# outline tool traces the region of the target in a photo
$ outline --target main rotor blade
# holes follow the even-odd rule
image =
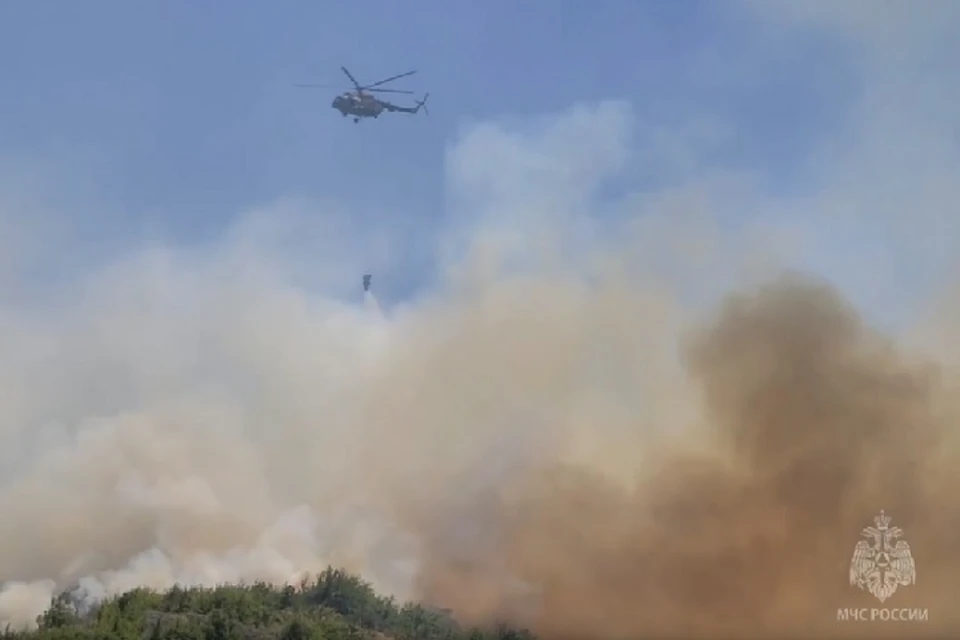
[[[357,81],[347,69],[343,66],[340,67],[343,71],[353,83],[359,91],[361,87]]]
[[[296,84],[293,86],[304,88],[331,88],[333,85],[315,84]]]
[[[373,92],[386,92],[391,93],[412,94],[416,92],[407,90],[401,90],[385,88],[375,88],[373,89],[367,89],[364,91]]]
[[[414,74],[418,71],[413,70],[408,72],[396,75],[386,79],[379,81],[368,86],[363,88],[366,89],[373,88],[391,81]]]

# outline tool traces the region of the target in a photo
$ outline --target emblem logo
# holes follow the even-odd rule
[[[890,527],[891,518],[882,511],[874,519],[875,526],[865,527],[861,533],[863,539],[856,544],[851,561],[849,573],[850,584],[870,593],[882,602],[892,596],[900,586],[915,584],[916,578],[915,564],[909,544],[904,540],[899,539],[904,535],[900,527]]]

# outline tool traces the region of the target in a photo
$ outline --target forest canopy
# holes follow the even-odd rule
[[[63,592],[54,598],[46,612],[37,618],[37,628],[30,630],[5,629],[2,638],[9,640],[95,639],[100,640],[374,640],[533,640],[534,636],[528,632],[501,625],[486,629],[466,629],[457,624],[447,612],[412,603],[399,604],[392,598],[377,594],[369,583],[340,569],[328,567],[325,571],[296,585],[278,586],[260,582],[248,585],[222,585],[212,588],[175,586],[164,592],[138,588],[96,603],[86,603],[77,590]]]

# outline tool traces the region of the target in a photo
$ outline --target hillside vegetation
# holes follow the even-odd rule
[[[277,586],[261,583],[250,585],[226,585],[213,588],[172,588],[164,593],[138,588],[86,608],[72,593],[66,592],[55,598],[46,612],[37,619],[38,628],[30,631],[6,629],[1,638],[12,640],[63,640],[67,639],[112,640],[375,640],[533,640],[531,633],[502,626],[490,629],[461,629],[447,614],[414,604],[398,605],[393,599],[379,595],[363,580],[339,569],[330,568],[297,586]]]

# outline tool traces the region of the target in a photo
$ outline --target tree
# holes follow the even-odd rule
[[[42,630],[61,628],[75,625],[78,621],[79,617],[75,607],[71,601],[68,593],[62,593],[52,599],[50,607],[42,615],[37,618],[38,627]]]
[[[91,607],[78,608],[68,591],[51,600],[49,608],[37,618],[37,629],[31,631],[7,630],[1,634],[4,640],[372,640],[533,640],[531,635],[505,628],[482,632],[462,629],[444,612],[413,604],[398,605],[394,600],[377,594],[367,582],[342,570],[331,567],[313,578],[305,578],[299,586],[278,586],[262,583],[251,585],[223,585],[213,588],[175,586],[165,592],[135,589],[100,602]]]
[[[298,617],[286,625],[280,636],[280,640],[315,640],[319,635],[302,620]]]

